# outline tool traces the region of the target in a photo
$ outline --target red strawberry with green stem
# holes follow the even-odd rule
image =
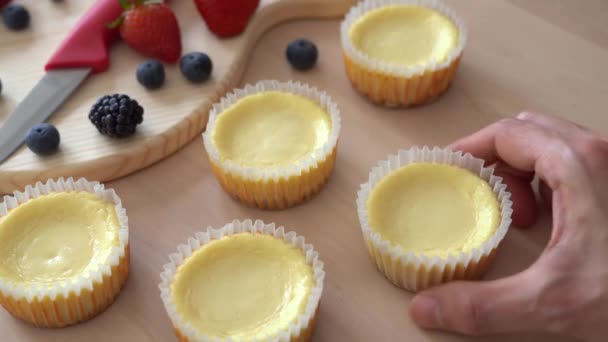
[[[172,10],[160,0],[118,0],[125,11],[122,16],[109,26],[113,28],[119,28],[122,39],[132,48],[146,56],[155,58],[168,63],[174,63],[180,58],[182,49],[180,31],[176,17]]]
[[[210,31],[221,37],[229,37],[237,35],[244,31],[250,18],[256,10],[259,4],[260,0],[194,0],[194,1],[199,12],[205,21]]]

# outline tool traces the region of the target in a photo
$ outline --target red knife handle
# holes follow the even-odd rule
[[[89,9],[72,30],[45,66],[45,70],[91,67],[93,73],[103,72],[109,67],[109,56],[108,52],[110,44],[118,38],[119,34],[119,29],[108,29],[107,24],[112,22],[122,14],[123,10],[118,0],[95,0],[94,5]]]

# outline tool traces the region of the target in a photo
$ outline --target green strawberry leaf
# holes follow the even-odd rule
[[[122,14],[120,17],[113,21],[107,24],[106,27],[110,29],[115,29],[121,26],[124,20],[124,16]]]
[[[119,3],[124,10],[129,10],[131,8],[132,4],[133,3],[129,0],[118,0]]]

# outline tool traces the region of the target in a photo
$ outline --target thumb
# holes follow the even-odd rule
[[[479,335],[512,332],[542,330],[544,325],[539,315],[535,313],[536,300],[540,291],[538,279],[532,279],[536,276],[529,269],[519,274],[499,280],[483,282],[475,282],[465,281],[449,283],[423,291],[416,295],[410,304],[410,314],[415,323],[423,328],[450,331],[470,335]]]

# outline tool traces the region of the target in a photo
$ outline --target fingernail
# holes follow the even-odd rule
[[[439,305],[436,299],[428,296],[422,295],[417,295],[413,300],[411,304],[411,313],[412,317],[416,324],[424,328],[441,328],[442,322],[439,310]]]

